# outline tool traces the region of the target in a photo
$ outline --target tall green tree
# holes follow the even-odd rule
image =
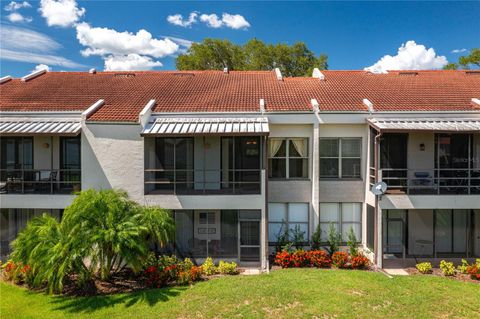
[[[459,57],[458,63],[450,63],[445,66],[444,69],[451,69],[455,70],[460,69],[469,69],[473,66],[474,67],[480,67],[480,48],[473,48],[468,55],[463,56]]]
[[[176,60],[176,67],[180,70],[220,70],[226,67],[231,70],[272,70],[275,68],[279,68],[285,76],[310,76],[312,70],[316,67],[323,70],[328,68],[327,56],[323,54],[317,57],[303,42],[298,42],[292,45],[288,45],[282,43],[274,45],[270,44],[266,44],[262,41],[254,38],[243,45],[234,44],[228,40],[206,39],[201,43],[194,43],[187,52],[178,56]]]

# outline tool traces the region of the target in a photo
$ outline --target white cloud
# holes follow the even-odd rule
[[[200,20],[205,23],[207,24],[207,26],[214,28],[218,28],[222,27],[223,23],[216,14],[203,14],[200,16]]]
[[[398,50],[397,55],[393,56],[387,55],[383,57],[373,65],[365,68],[365,70],[376,73],[384,73],[390,70],[415,70],[438,69],[446,65],[448,62],[445,56],[440,56],[436,55],[435,50],[432,48],[427,49],[424,45],[417,44],[412,40],[402,44]]]
[[[181,38],[169,36],[164,36],[165,39],[169,39],[171,40],[180,46],[188,48],[195,42],[193,41]]]
[[[234,29],[245,29],[251,26],[250,24],[242,15],[236,14],[223,13],[221,18],[215,14],[202,14],[200,17],[200,21],[206,23],[206,25],[212,28],[217,28],[226,27]]]
[[[189,16],[188,20],[184,20],[183,16],[180,14],[170,15],[167,17],[167,21],[172,24],[178,26],[185,27],[189,27],[193,24],[197,22],[198,13],[196,12],[192,12]]]
[[[249,27],[250,27],[250,23],[242,16],[238,14],[236,14],[232,15],[227,13],[223,13],[222,17],[222,21],[225,26],[234,29],[245,29]]]
[[[39,64],[37,65],[36,65],[34,69],[31,71],[34,72],[42,70],[50,71],[51,69],[48,65],[44,64]]]
[[[0,53],[1,59],[21,62],[36,63],[61,66],[68,68],[82,68],[86,66],[75,62],[60,56],[39,53],[29,52],[15,51],[3,48],[0,48]]]
[[[104,67],[105,71],[115,71],[138,70],[149,70],[153,68],[162,66],[162,62],[152,60],[150,57],[142,56],[135,54],[129,54],[120,56],[116,55],[107,56],[105,59],[105,65]]]
[[[51,65],[56,65],[69,68],[78,68],[83,67],[83,65],[54,54],[55,50],[61,48],[60,44],[51,38],[44,34],[24,28],[5,25],[1,25],[0,30],[0,38],[2,39],[2,43],[0,51],[0,58],[3,60],[7,60],[32,63],[37,63]],[[17,40],[22,38],[22,41]]]
[[[60,48],[62,46],[60,44],[48,36],[44,34],[25,28],[5,25],[1,25],[0,32],[0,37],[2,40],[2,46],[3,48],[19,50],[27,50],[45,52],[53,51]]]
[[[19,2],[11,1],[9,4],[4,7],[4,10],[7,11],[11,12],[12,11],[16,11],[23,8],[30,8],[31,6],[27,1]]]
[[[15,23],[28,23],[32,21],[32,18],[30,17],[26,17],[21,14],[17,12],[13,12],[6,16],[6,17],[10,22]]]
[[[135,34],[127,31],[121,32],[111,29],[106,28],[92,27],[86,23],[81,23],[76,26],[77,34],[77,38],[81,44],[88,48],[82,51],[82,55],[86,56],[97,55],[124,55],[133,54],[146,55],[158,58],[173,54],[179,49],[178,45],[168,38],[164,39],[156,39],[152,37],[151,33],[145,30],[140,30]]]
[[[463,48],[461,49],[455,49],[451,51],[451,53],[458,54],[458,53],[462,53],[467,51],[467,49]]]
[[[48,26],[55,26],[66,27],[74,25],[85,13],[85,8],[79,8],[75,0],[41,0],[39,10],[41,14],[46,20]]]

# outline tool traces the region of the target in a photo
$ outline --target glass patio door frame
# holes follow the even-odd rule
[[[390,252],[389,249],[388,236],[388,232],[389,228],[388,227],[390,222],[400,222],[401,228],[401,242],[402,258],[405,259],[406,255],[407,245],[406,241],[407,235],[406,237],[407,232],[406,227],[406,219],[408,215],[408,213],[407,212],[402,210],[402,216],[404,217],[389,217],[389,211],[386,212],[385,225],[385,231],[386,247],[385,253],[389,254],[390,253],[395,254],[395,252]],[[399,245],[394,245],[397,246]]]
[[[258,260],[261,261],[261,218],[255,219],[251,219],[241,218],[239,213],[238,224],[238,261],[240,262],[242,261],[241,256],[242,258],[241,250],[242,252],[242,248],[258,248],[259,252]],[[242,224],[247,222],[253,222],[258,224],[258,245],[243,245],[242,242],[242,234],[241,230]]]

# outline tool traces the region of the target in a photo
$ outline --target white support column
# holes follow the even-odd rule
[[[262,272],[269,272],[268,255],[268,236],[267,207],[267,203],[265,202],[261,210],[261,221],[260,226],[261,230],[260,243],[261,257],[261,266]],[[266,173],[265,169],[261,169],[261,194],[266,195]],[[263,200],[267,200],[265,195]]]
[[[312,222],[310,228],[310,234],[313,234],[319,222],[319,160],[319,137],[320,132],[319,123],[315,122],[313,125],[313,129],[312,154],[311,153],[312,161],[312,206]]]
[[[378,222],[377,223],[377,233],[376,235],[378,239],[377,246],[377,250],[375,253],[375,258],[377,262],[377,266],[380,268],[383,268],[383,226],[382,209],[379,207],[377,210],[377,215],[376,217]]]

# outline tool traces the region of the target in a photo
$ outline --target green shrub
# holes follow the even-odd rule
[[[455,268],[453,262],[447,262],[444,260],[443,259],[440,263],[440,268],[444,276],[451,276],[455,275]]]
[[[208,257],[205,261],[202,266],[203,273],[208,276],[210,276],[215,274],[219,271],[218,270],[214,263],[212,258],[210,257]]]
[[[358,241],[352,226],[349,230],[348,233],[347,245],[349,248],[349,252],[350,256],[354,257],[358,255]]]
[[[179,266],[180,266],[181,270],[185,271],[188,270],[192,269],[193,266],[194,268],[194,263],[192,262],[190,258],[185,258],[183,262],[181,262]]]
[[[319,250],[321,247],[321,242],[322,244],[321,237],[321,226],[319,222],[318,224],[315,231],[312,235],[311,242],[311,250]]]
[[[229,275],[234,275],[238,274],[237,264],[235,262],[227,263],[229,262],[220,261],[219,264],[218,269],[219,273]]]
[[[328,252],[331,256],[338,251],[341,243],[342,239],[341,233],[336,230],[334,223],[330,223],[329,225],[328,234],[328,247],[326,248]]]
[[[432,266],[430,262],[423,262],[418,264],[417,263],[416,267],[419,272],[423,274],[427,274],[432,272]]]
[[[468,263],[465,259],[462,259],[462,264],[457,267],[457,269],[460,273],[465,274],[467,273],[467,269],[470,265]]]
[[[143,207],[128,199],[127,193],[114,190],[104,190],[98,191],[91,189],[81,192],[64,211],[63,217],[60,223],[54,218],[45,214],[31,220],[13,243],[11,258],[16,264],[29,265],[31,269],[32,285],[39,286],[46,284],[49,292],[62,292],[64,279],[70,275],[75,274],[79,285],[83,285],[90,281],[93,275],[105,280],[109,279],[111,275],[127,267],[136,272],[142,269],[148,256],[149,245],[154,241],[161,246],[165,245],[173,236],[175,229],[174,221],[167,210],[153,207]]]

